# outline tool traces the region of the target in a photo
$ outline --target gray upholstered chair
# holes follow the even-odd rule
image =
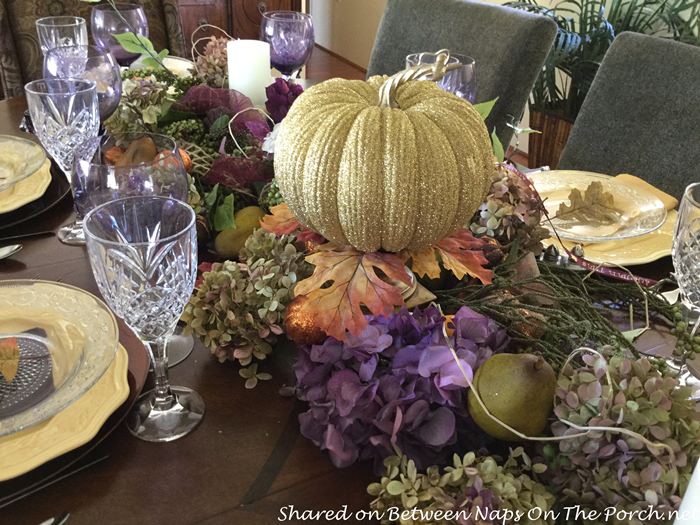
[[[680,199],[686,184],[700,180],[700,48],[661,38],[626,32],[619,35],[607,52],[580,111],[559,163],[559,169],[577,169],[605,173],[613,175],[624,172],[632,173]]]
[[[476,60],[477,91],[476,100],[482,102],[498,97],[498,101],[487,122],[490,129],[495,126],[499,137],[505,145],[510,141],[513,130],[506,125],[510,116],[520,118],[535,80],[552,45],[556,32],[556,24],[548,18],[501,6],[463,0],[389,0],[375,42],[368,69],[368,75],[392,74],[404,68],[406,54],[446,48],[453,52],[470,56]]]
[[[68,15],[84,16],[89,23],[92,4],[74,0],[0,0],[0,93],[7,97],[22,95],[25,82],[41,77],[43,60],[36,35],[35,22],[38,18],[47,16]],[[178,13],[176,0],[131,0],[143,5],[149,22],[150,36],[157,49],[169,48],[171,55],[187,56],[188,52]]]

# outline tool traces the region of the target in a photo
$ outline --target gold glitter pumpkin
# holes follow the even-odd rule
[[[275,145],[275,172],[279,187],[285,201],[301,223],[340,245],[350,245],[361,251],[371,252],[381,250],[396,252],[406,249],[418,250],[438,241],[466,224],[486,195],[494,168],[494,162],[489,135],[480,114],[469,103],[440,89],[434,82],[413,80],[409,69],[392,77],[373,77],[368,81],[333,79],[311,87],[297,99],[281,126]]]

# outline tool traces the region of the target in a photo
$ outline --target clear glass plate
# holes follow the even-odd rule
[[[554,228],[561,238],[582,242],[601,242],[626,239],[640,236],[655,231],[664,223],[667,213],[662,201],[654,194],[643,189],[621,183],[611,176],[587,172],[563,170],[542,171],[529,176],[545,204],[551,222],[546,220],[542,224],[550,229]],[[606,208],[610,213],[605,220],[600,221],[583,218],[579,215],[557,216],[560,204],[571,205],[570,194],[576,188],[583,195],[592,182],[600,182],[603,191],[611,195],[613,200],[612,208]]]
[[[0,191],[4,191],[13,186],[18,182],[36,173],[42,166],[46,160],[46,154],[43,148],[34,142],[29,140],[17,137],[5,135],[0,135]]]
[[[118,330],[116,319],[104,303],[86,291],[67,285],[53,282],[29,280],[9,280],[0,282],[0,436],[13,433],[48,419],[81,397],[104,373],[113,361],[118,344]]]

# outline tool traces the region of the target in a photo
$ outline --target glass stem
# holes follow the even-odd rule
[[[161,410],[167,410],[171,408],[175,402],[175,400],[170,388],[168,372],[167,341],[168,337],[162,337],[150,344],[154,362],[155,396],[155,408]]]

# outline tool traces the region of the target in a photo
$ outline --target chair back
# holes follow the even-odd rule
[[[617,37],[605,56],[582,106],[559,162],[559,169],[575,169],[609,174],[632,173],[679,199],[688,183],[700,181],[700,48],[666,39],[624,31]]]
[[[497,5],[464,0],[389,0],[379,28],[368,68],[368,75],[386,74],[390,75],[404,68],[407,54],[448,48],[451,52],[467,55],[475,59],[477,89],[476,102],[499,99],[487,121],[490,130],[495,126],[498,136],[504,144],[509,143],[513,130],[506,125],[511,115],[517,121],[523,113],[528,97],[556,35],[556,24],[547,17]]]
[[[38,41],[35,24],[37,19],[48,16],[74,15],[85,17],[89,27],[92,4],[76,0],[0,0],[0,87],[5,97],[22,95],[24,83],[42,77],[43,58]],[[129,0],[129,2],[143,5],[149,24],[150,37],[156,49],[169,49],[171,55],[187,56],[187,49],[177,8],[177,0]]]

